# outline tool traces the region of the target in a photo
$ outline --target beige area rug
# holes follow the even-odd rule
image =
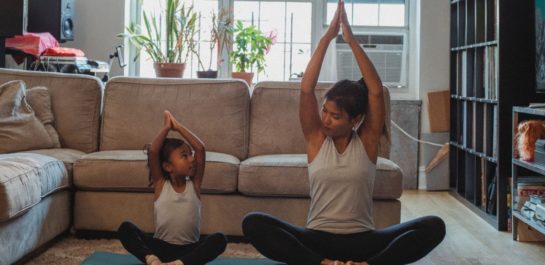
[[[90,240],[82,239],[78,239],[72,236],[68,236],[55,244],[45,252],[26,263],[28,265],[75,265],[79,264],[87,257],[96,251],[103,251],[117,253],[127,253],[121,244],[118,239],[96,239]],[[250,244],[238,243],[229,243],[226,250],[221,256],[226,257],[240,257],[255,258],[262,257]]]

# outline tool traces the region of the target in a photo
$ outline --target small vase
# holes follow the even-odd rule
[[[154,63],[154,69],[157,77],[166,77],[177,78],[181,78],[185,69],[185,63]]]
[[[254,74],[253,72],[232,72],[232,78],[244,79],[243,80],[247,83],[249,87],[251,87]]]
[[[209,70],[207,71],[197,71],[197,77],[200,78],[217,78],[218,72],[218,71]]]

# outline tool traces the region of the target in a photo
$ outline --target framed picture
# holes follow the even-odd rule
[[[536,75],[536,92],[540,92],[545,93],[545,0],[535,0],[535,27],[536,55],[535,59]]]

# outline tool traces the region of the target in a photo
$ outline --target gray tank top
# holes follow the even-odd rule
[[[155,232],[154,237],[165,241],[172,244],[183,245],[198,242],[200,235],[201,207],[201,202],[197,195],[192,182],[189,176],[186,180],[186,187],[183,193],[176,192],[168,179],[164,184],[163,188],[159,197],[154,203],[155,223]]]
[[[376,165],[371,162],[357,133],[353,131],[351,139],[345,151],[341,155],[337,150],[332,138],[326,137],[317,155],[308,167],[310,187],[310,206],[306,228],[338,234],[345,234],[356,233],[375,229],[373,220],[372,205],[372,198],[376,169]]]

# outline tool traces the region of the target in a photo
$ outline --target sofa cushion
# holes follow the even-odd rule
[[[170,79],[115,77],[106,84],[102,126],[100,140],[100,151],[119,150],[141,150],[144,145],[151,142],[163,125],[163,111],[168,110],[181,122],[201,139],[205,144],[208,151],[230,154],[240,159],[246,158],[248,146],[248,134],[249,92],[245,82],[238,80],[210,80]],[[179,137],[178,133],[172,133],[170,137]]]
[[[250,116],[249,157],[273,154],[295,154],[306,153],[305,142],[299,120],[299,106],[300,82],[270,82],[259,82],[256,86],[252,95],[251,102]],[[385,118],[385,130],[380,140],[379,149],[379,156],[389,158],[390,148],[390,99],[388,89],[384,87],[384,97],[386,113]],[[326,91],[335,83],[320,82],[316,86],[315,92],[320,108]]]
[[[34,87],[26,90],[26,97],[27,101],[34,111],[38,119],[43,123],[45,128],[54,144],[53,145],[54,148],[60,148],[61,146],[59,139],[59,135],[54,127],[54,116],[51,107],[51,98],[49,92],[47,88],[42,86]]]
[[[60,142],[63,148],[69,148],[79,150],[88,153],[98,150],[98,138],[101,102],[102,96],[102,82],[96,77],[87,75],[67,74],[45,72],[27,71],[8,69],[0,69],[0,83],[13,80],[23,80],[28,87],[44,86],[48,89],[51,99],[51,106],[55,120],[55,128],[59,135]]]
[[[78,190],[121,191],[144,191],[153,192],[152,188],[148,186],[148,178],[147,155],[141,150],[120,150],[118,151],[103,151],[87,154],[77,161],[74,167],[74,184]],[[240,161],[236,157],[225,154],[213,152],[206,152],[206,164],[203,184],[202,189],[203,193],[231,193],[236,191],[238,169]]]
[[[58,190],[69,186],[67,173],[62,161],[49,156],[29,153],[13,153],[0,155],[0,222],[8,220],[28,210],[33,206],[40,202],[40,199]]]
[[[43,148],[51,148],[55,146],[55,143],[46,129],[44,125],[36,115],[35,111],[31,108],[26,99],[26,87],[24,81],[16,80],[0,85],[0,153],[6,153]]]
[[[241,193],[251,196],[260,196],[305,197],[309,197],[309,186],[307,164],[307,158],[305,154],[292,154],[290,155],[266,155],[253,157],[241,162],[240,169],[238,189]],[[402,188],[402,171],[396,164],[387,159],[379,157],[377,163],[377,171],[374,186],[373,199],[396,199],[401,196]]]
[[[308,197],[309,193],[309,188],[307,164],[307,158],[306,154],[282,154],[278,155],[266,155],[253,157],[243,161],[240,166],[238,189],[241,193],[251,196],[279,196],[284,197],[288,196],[295,197]]]
[[[48,149],[30,150],[25,152],[32,153],[50,156],[62,161],[64,164],[67,171],[69,177],[70,183],[73,183],[72,178],[73,180],[73,169],[74,163],[85,155],[85,153],[78,150],[70,149],[58,148],[60,149],[53,148],[55,149]]]

